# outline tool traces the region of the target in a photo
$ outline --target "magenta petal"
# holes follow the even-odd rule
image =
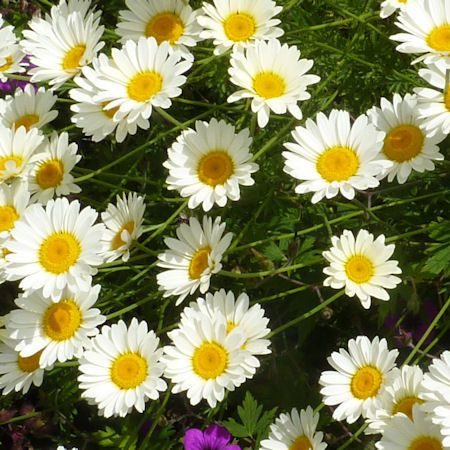
[[[223,427],[214,424],[209,426],[204,432],[205,442],[212,450],[221,450],[228,445],[231,439],[231,434]]]
[[[193,428],[186,431],[184,438],[184,450],[205,450],[205,442],[202,430],[197,429]]]

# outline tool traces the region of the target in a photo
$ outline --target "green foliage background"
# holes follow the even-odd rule
[[[260,166],[254,187],[242,189],[242,199],[222,209],[214,208],[211,215],[222,215],[235,237],[221,273],[212,278],[212,289],[226,288],[238,293],[245,290],[254,302],[263,303],[273,331],[271,355],[261,358],[262,366],[254,377],[212,411],[203,404],[192,408],[183,394],[163,397],[160,402],[149,402],[144,416],[134,412],[124,419],[107,420],[97,416],[97,410],[79,399],[76,362],[59,364],[48,374],[41,388],[33,388],[27,396],[15,394],[0,398],[0,410],[18,409],[13,419],[1,420],[0,440],[5,446],[11,431],[24,426],[36,449],[55,448],[58,443],[85,449],[109,448],[132,449],[180,449],[184,429],[194,426],[202,428],[215,421],[225,423],[245,448],[256,448],[277,411],[321,405],[318,382],[321,371],[328,368],[326,357],[359,334],[387,337],[392,348],[402,341],[401,358],[423,363],[449,346],[448,281],[450,255],[448,161],[439,162],[435,171],[411,176],[405,185],[383,182],[379,188],[359,194],[353,202],[339,197],[312,205],[309,197],[294,194],[295,181],[283,173],[283,143],[290,139],[290,130],[302,123],[288,116],[274,116],[265,130],[255,129],[253,151]],[[129,137],[120,145],[109,139],[95,145],[70,123],[70,101],[67,92],[73,84],[67,83],[58,102],[59,116],[53,125],[55,129],[69,131],[72,140],[77,142],[83,157],[76,174],[83,191],[79,199],[101,211],[121,192],[135,191],[146,195],[146,232],[136,246],[128,263],[115,262],[102,266],[95,281],[103,285],[99,306],[112,322],[122,318],[128,323],[134,315],[147,321],[167,344],[166,331],[176,326],[182,307],[175,307],[173,299],[163,299],[156,286],[156,256],[165,249],[163,238],[172,235],[181,218],[201,211],[188,211],[185,201],[165,188],[167,149],[181,131],[201,119],[222,118],[240,128],[256,126],[247,103],[226,104],[226,98],[236,89],[228,80],[228,55],[214,57],[211,44],[203,41],[195,50],[196,60],[181,95],[164,115],[153,114],[151,128]],[[305,119],[335,108],[348,110],[354,118],[396,91],[402,95],[423,84],[409,56],[397,52],[389,36],[396,32],[393,19],[380,20],[378,0],[277,0],[285,9],[280,16],[285,34],[280,40],[299,47],[303,57],[315,60],[311,73],[320,75],[322,81],[310,89],[313,98],[301,105]],[[361,227],[396,244],[395,256],[403,271],[403,282],[392,294],[388,303],[375,300],[370,311],[363,310],[359,302],[322,286],[325,261],[320,254],[330,246],[330,237],[348,229],[357,232]],[[370,438],[331,420],[331,410],[322,406],[320,424],[331,449],[372,448]],[[433,326],[433,338],[419,349],[416,341],[405,341],[397,328],[384,325],[387,315],[395,315],[398,324],[405,332],[426,321],[428,303],[443,313]],[[115,26],[122,1],[94,2],[103,12],[107,48],[116,44]],[[8,20],[20,30],[31,16],[15,2],[5,5]],[[2,313],[11,309],[16,290],[13,285],[3,287]],[[29,4],[48,10],[50,1],[34,1]],[[441,150],[448,159],[449,139],[441,143]],[[26,403],[33,407],[23,415],[19,409]],[[199,0],[190,2],[194,8],[202,4]]]

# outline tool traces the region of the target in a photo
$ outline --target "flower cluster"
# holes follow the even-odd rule
[[[0,388],[4,395],[42,385],[45,372],[74,358],[79,362],[78,385],[82,396],[106,418],[144,412],[147,402],[163,395],[183,393],[194,407],[204,400],[212,409],[231,392],[256,375],[262,356],[271,353],[269,320],[264,309],[244,292],[211,288],[211,277],[221,272],[234,237],[224,216],[214,215],[214,210],[240,200],[247,188],[257,183],[260,169],[258,132],[288,112],[293,118],[292,142],[283,143],[284,172],[297,181],[296,194],[311,194],[313,204],[341,195],[347,203],[383,182],[404,184],[413,172],[433,171],[437,163],[445,158],[438,147],[450,133],[450,7],[447,0],[385,0],[380,7],[383,19],[400,9],[396,25],[405,32],[390,37],[399,42],[398,52],[421,54],[414,62],[426,64],[418,73],[432,88],[415,88],[414,93],[396,94],[353,119],[350,111],[334,108],[298,124],[303,118],[302,103],[311,98],[310,87],[320,82],[320,76],[310,73],[315,61],[302,58],[299,47],[284,42],[279,16],[283,8],[271,0],[214,0],[195,10],[183,0],[126,0],[126,9],[119,11],[113,46],[104,51],[102,13],[87,0],[62,0],[45,15],[31,19],[19,40],[13,28],[0,17],[0,81],[24,71],[28,54],[30,83],[0,101],[0,282],[17,281],[19,290],[14,308],[2,318],[0,354]],[[450,352],[444,352],[425,372],[417,366],[396,366],[397,350],[389,350],[386,339],[359,336],[328,358],[333,370],[323,372],[319,380],[324,403],[334,408],[333,419],[353,423],[362,417],[366,422],[366,433],[381,435],[375,445],[378,450],[441,450],[450,446]],[[192,213],[162,240],[167,249],[155,252],[146,245],[166,229],[173,217],[149,237],[144,194],[126,191],[100,213],[84,203],[79,184],[96,173],[77,177],[77,165],[85,154],[81,142],[124,142],[127,137],[150,129],[156,115],[172,121],[181,132],[168,148],[161,170],[166,170],[166,189],[178,193],[183,207],[211,214],[198,217]],[[373,298],[385,301],[401,282],[399,261],[393,259],[394,239],[362,229],[355,233],[344,228],[339,236],[331,234],[331,247],[323,251],[323,286],[340,290],[349,297],[357,297],[364,309],[369,309]],[[163,269],[152,275],[159,299],[175,298],[173,308],[190,298],[167,336],[137,317],[106,324],[108,311],[101,311],[102,284],[96,279],[99,269],[135,263],[138,250],[155,257],[152,267]],[[246,103],[250,128],[215,117],[191,121],[193,128],[181,126],[167,111],[180,98],[196,60],[195,46],[205,40],[212,40],[212,57],[228,58],[228,84],[227,103]],[[317,430],[320,416],[310,407],[279,414],[259,450],[325,450],[324,434]],[[203,432],[194,428],[185,433],[184,444],[186,450],[239,450],[228,431],[214,424]],[[59,132],[53,128],[61,98],[70,103],[72,125],[84,139],[73,143],[68,130]],[[112,317],[134,309],[132,304]]]

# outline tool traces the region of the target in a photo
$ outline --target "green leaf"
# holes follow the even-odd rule
[[[433,255],[425,262],[424,270],[430,272],[434,274],[445,274],[445,275],[450,273],[450,245],[446,244],[439,247],[439,250],[435,251]]]

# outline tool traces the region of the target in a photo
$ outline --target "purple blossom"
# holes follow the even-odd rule
[[[192,428],[187,430],[184,437],[184,450],[241,450],[240,446],[229,443],[233,436],[223,427],[212,424],[203,432],[199,429]]]

